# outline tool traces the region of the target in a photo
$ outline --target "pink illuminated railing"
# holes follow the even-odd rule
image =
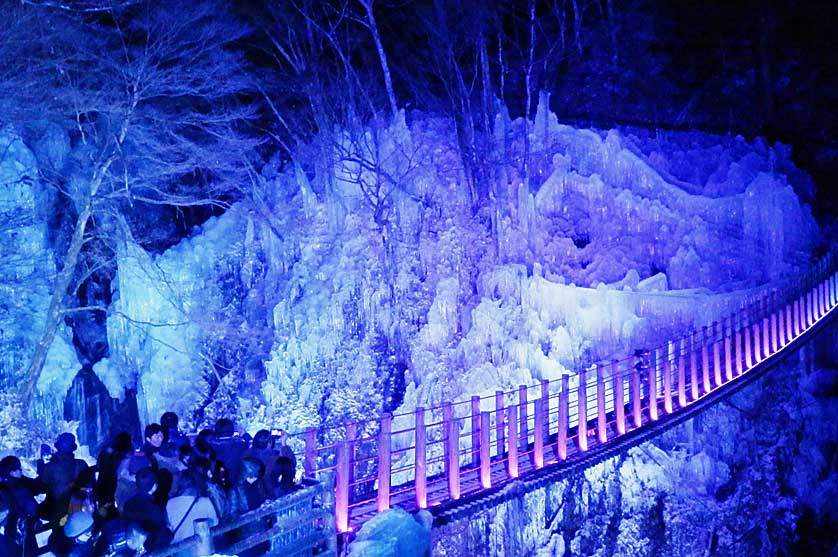
[[[757,367],[803,335],[835,308],[838,301],[838,274],[830,274],[835,259],[830,254],[808,274],[780,292],[775,288],[748,299],[738,312],[650,351],[648,366],[638,366],[634,356],[595,365],[559,379],[459,402],[446,402],[437,407],[419,408],[409,414],[385,415],[377,420],[348,423],[339,428],[310,429],[297,438],[307,476],[322,470],[334,470],[336,477],[336,524],[339,532],[347,532],[376,513],[397,505],[409,509],[426,508],[471,495],[548,466],[583,458],[585,454],[681,411]]]

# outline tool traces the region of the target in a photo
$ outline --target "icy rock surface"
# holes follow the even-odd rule
[[[56,269],[48,241],[47,210],[51,206],[48,190],[40,183],[36,158],[19,137],[7,129],[0,131],[0,271],[0,393],[17,393],[42,330],[43,322],[52,292],[51,288]],[[58,424],[62,419],[63,396],[80,366],[72,342],[72,333],[62,324],[48,354],[44,370],[37,385],[39,396],[35,409],[45,423]],[[15,445],[13,430],[4,436],[5,442]],[[12,412],[14,407],[3,404],[3,412]]]
[[[347,554],[351,557],[430,557],[431,526],[432,516],[426,511],[421,511],[414,516],[397,507],[379,514],[364,524],[354,540],[349,546]]]
[[[150,420],[167,408],[209,422],[214,415],[234,414],[246,428],[281,427],[291,430],[368,419],[386,410],[404,411],[558,377],[596,360],[614,357],[730,314],[760,283],[777,283],[803,268],[820,236],[809,209],[795,194],[811,186],[795,168],[785,147],[685,133],[663,139],[625,132],[582,130],[562,125],[541,106],[532,131],[534,144],[529,176],[516,164],[501,165],[491,200],[468,189],[449,121],[417,116],[408,128],[402,115],[390,126],[375,131],[349,130],[338,134],[332,157],[314,158],[309,170],[294,164],[271,178],[251,201],[241,203],[159,257],[151,257],[129,241],[120,249],[115,301],[108,322],[111,358],[95,368],[113,395],[136,383]],[[520,160],[524,122],[498,119],[495,149],[501,160]],[[382,178],[357,161],[378,157]],[[700,162],[700,172],[691,175],[687,168]]]

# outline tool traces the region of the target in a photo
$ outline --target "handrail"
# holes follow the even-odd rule
[[[272,554],[291,554],[305,549],[316,550],[317,555],[336,556],[336,538],[334,530],[333,482],[330,474],[321,476],[322,481],[305,480],[308,486],[267,503],[232,520],[223,522],[211,528],[207,528],[204,521],[196,520],[196,534],[158,552],[148,553],[146,557],[175,557],[187,551],[196,557],[201,557],[212,554],[216,548],[234,555],[269,541]],[[257,532],[231,545],[224,543],[225,535],[251,525],[259,526]],[[270,528],[265,526],[269,518],[273,523]]]
[[[741,304],[738,311],[650,350],[647,364],[638,368],[635,355],[597,363],[562,378],[519,388],[395,415],[386,414],[378,419],[348,423],[340,428],[308,429],[303,436],[303,461],[308,474],[326,466],[337,474],[336,519],[338,532],[347,532],[352,525],[394,505],[415,509],[455,500],[503,481],[576,456],[680,411],[756,367],[802,335],[832,311],[838,301],[838,275],[830,274],[835,265],[835,253],[830,253],[805,273],[782,282],[782,287],[767,284]],[[330,447],[318,446],[317,439],[328,439]],[[341,436],[340,430],[352,433]]]

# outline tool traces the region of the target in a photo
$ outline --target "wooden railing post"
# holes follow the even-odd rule
[[[519,405],[518,413],[519,417],[519,448],[521,452],[527,452],[529,443],[528,418],[528,397],[527,386],[523,385],[519,385]]]
[[[752,337],[751,328],[746,322],[743,326],[743,333],[745,344],[745,366],[746,370],[750,369],[754,365],[754,361],[752,347]]]
[[[718,336],[718,326],[715,322],[713,325],[713,375],[714,383],[718,388],[722,383],[721,361],[720,354],[721,343]]]
[[[304,434],[304,459],[303,464],[304,472],[307,477],[314,477],[317,469],[317,428],[313,427],[307,427]]]
[[[818,297],[819,305],[818,303],[819,313],[819,318],[826,314],[825,291],[825,284],[822,280],[818,286]]]
[[[813,294],[810,289],[806,294],[806,329],[814,323],[813,298]]]
[[[765,316],[762,320],[762,329],[763,351],[763,359],[768,358],[771,354],[770,343],[770,339],[771,333],[769,329],[770,323],[769,317]]]
[[[336,447],[337,452],[335,472],[336,476],[335,495],[335,506],[336,528],[339,533],[346,533],[349,529],[349,504],[350,476],[349,471],[351,464],[349,457],[348,443],[344,440],[339,442]]]
[[[559,400],[557,434],[556,455],[559,460],[566,460],[567,456],[567,435],[569,427],[569,379],[567,375],[563,375],[561,379],[561,390],[559,394]]]
[[[794,303],[794,336],[797,337],[803,330],[803,310],[800,302],[800,298],[795,298]]]
[[[355,463],[356,459],[356,442],[358,435],[358,425],[356,421],[350,421],[345,424],[345,439],[347,442],[347,454],[350,465],[348,473],[350,486],[354,486],[356,477]],[[350,500],[353,494],[352,490],[350,490]]]
[[[607,427],[606,404],[606,383],[604,378],[602,365],[596,365],[597,387],[597,433],[599,442],[603,443],[607,442]]]
[[[509,405],[507,409],[508,441],[507,458],[507,473],[510,478],[517,478],[519,474],[518,457],[518,435],[517,428],[518,420],[517,405]]]
[[[577,391],[577,426],[578,448],[583,452],[588,450],[587,431],[588,433],[587,414],[587,385],[586,372],[583,368],[578,374],[579,384]]]
[[[787,344],[786,335],[786,328],[785,321],[786,311],[785,306],[781,306],[777,309],[777,314],[778,322],[777,320],[778,342],[778,349],[785,346]]]
[[[622,371],[619,367],[619,362],[615,359],[612,363],[612,385],[614,396],[614,408],[617,434],[622,435],[626,432],[625,413],[625,406],[624,387]]]
[[[506,442],[505,441],[505,419],[506,417],[504,401],[504,392],[500,390],[496,390],[495,395],[496,444],[498,456],[501,456],[505,451]]]
[[[671,414],[673,411],[672,396],[672,368],[670,360],[667,354],[663,362],[663,379],[664,401],[664,410],[667,414]]]
[[[699,391],[698,368],[697,358],[698,354],[697,351],[695,334],[694,333],[690,335],[690,377],[691,399],[693,402],[699,398]]]
[[[655,358],[655,361],[651,362],[648,368],[648,383],[649,387],[647,391],[648,395],[649,409],[650,419],[654,421],[658,419],[658,408],[657,395],[658,391],[657,386],[657,366],[660,358]]]
[[[685,353],[686,347],[686,338],[682,337],[678,344],[679,345],[678,362],[678,368],[677,372],[678,382],[677,388],[678,394],[678,403],[680,408],[684,408],[686,404],[686,357]]]
[[[197,538],[197,543],[194,548],[194,557],[207,557],[215,553],[210,521],[208,517],[193,520],[193,528],[194,534]]]
[[[481,486],[485,489],[490,488],[492,484],[491,475],[490,437],[490,412],[483,412],[481,415],[481,421],[479,445],[480,478]]]
[[[755,364],[760,362],[765,358],[761,355],[760,326],[759,322],[755,322],[752,326],[752,331],[754,338],[753,347]]]
[[[742,374],[743,370],[744,360],[742,336],[742,327],[743,325],[741,319],[740,320],[734,334],[735,366],[735,371],[737,376]]]
[[[772,353],[777,352],[780,347],[779,343],[778,316],[778,310],[774,310],[771,314],[771,321],[770,325],[771,329]]]
[[[725,368],[725,381],[728,382],[733,379],[733,369],[732,340],[735,316],[730,314],[728,321],[729,325],[725,327],[723,332],[724,338]]]
[[[786,331],[786,344],[791,343],[795,335],[794,332],[793,305],[792,303],[786,304],[786,317],[785,321]]]
[[[544,401],[542,407],[543,415],[542,420],[543,426],[542,437],[546,436],[548,439],[550,435],[550,389],[548,380],[541,380],[540,384],[541,388],[541,397]]]
[[[636,428],[642,426],[642,405],[641,396],[642,398],[639,372],[637,369],[636,365],[632,365],[630,371],[630,391],[633,421]]]
[[[425,411],[424,407],[417,407],[415,411],[415,473],[414,471],[416,501],[418,508],[425,509],[428,507],[427,494],[427,437],[425,419]]]
[[[708,344],[709,339],[708,332],[708,327],[704,326],[702,329],[702,343],[701,347],[702,361],[702,383],[705,394],[706,393],[710,392],[711,388],[710,379],[710,368]]]
[[[544,407],[546,399],[542,397],[533,400],[534,408],[534,424],[533,447],[533,465],[535,469],[541,469],[544,465]]]
[[[478,464],[480,455],[481,423],[480,397],[475,395],[471,396],[471,434],[472,456],[471,460],[473,464]]]
[[[378,476],[377,499],[377,506],[378,512],[383,512],[390,508],[390,495],[392,463],[391,453],[392,449],[391,439],[392,425],[392,414],[386,413],[380,418],[380,428],[378,438]]]
[[[448,482],[448,491],[451,499],[456,500],[460,498],[460,476],[459,453],[459,431],[453,411],[452,403],[447,401],[443,403],[443,426],[445,433],[445,465]]]

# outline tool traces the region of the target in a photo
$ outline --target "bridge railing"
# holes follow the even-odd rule
[[[308,430],[301,436],[304,466],[308,474],[330,469],[336,473],[336,522],[338,531],[345,532],[354,523],[395,505],[410,508],[425,508],[487,488],[550,463],[564,461],[686,407],[748,371],[804,333],[837,304],[835,259],[832,253],[805,274],[778,287],[767,287],[744,302],[738,311],[651,350],[646,363],[633,356],[593,365],[559,379],[483,396],[361,422],[349,422],[341,428]]]
[[[279,557],[312,556],[333,557],[337,555],[334,515],[333,481],[327,473],[321,482],[308,481],[304,488],[284,496],[232,520],[210,528],[206,519],[196,520],[194,525],[196,534],[158,552],[146,554],[146,557],[204,557],[219,551],[233,556],[250,549],[258,549],[260,554]]]

